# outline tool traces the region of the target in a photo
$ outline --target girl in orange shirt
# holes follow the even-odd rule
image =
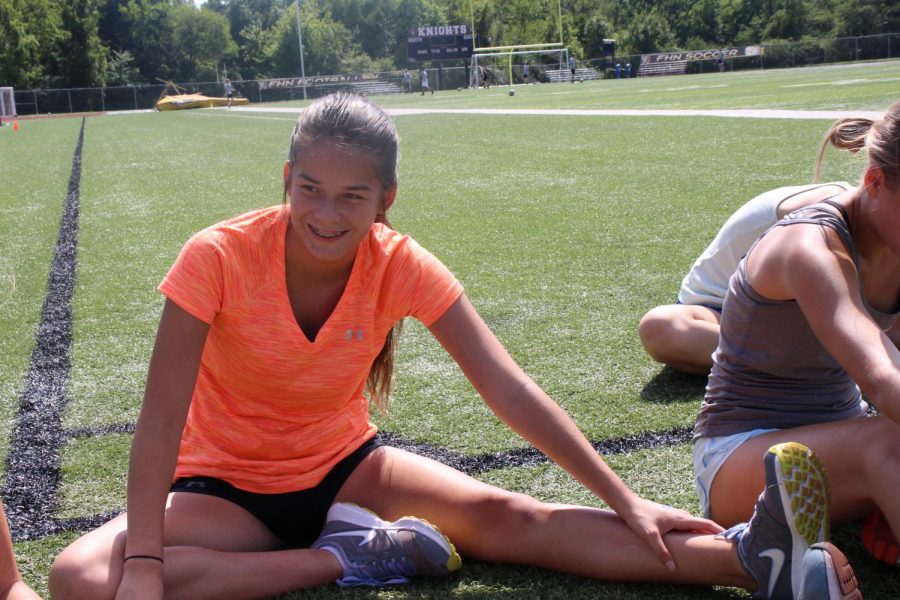
[[[563,410],[520,369],[482,320],[448,269],[412,240],[389,229],[385,215],[396,197],[397,133],[387,114],[363,98],[340,93],[316,101],[304,111],[295,127],[284,175],[286,205],[249,213],[206,229],[192,238],[159,288],[167,296],[150,365],[143,407],[136,427],[129,470],[128,511],[73,543],[56,560],[49,579],[53,597],[120,598],[257,598],[337,580],[343,585],[383,585],[402,582],[415,575],[446,575],[460,566],[455,549],[432,524],[402,515],[415,515],[439,526],[465,556],[484,561],[528,564],[604,579],[740,586],[757,590],[758,598],[792,598],[804,590],[818,598],[851,597],[856,584],[845,558],[831,545],[818,545],[827,531],[827,488],[815,457],[792,445],[770,451],[766,463],[770,478],[753,520],[723,537],[715,523],[639,498],[607,466]],[[435,461],[380,443],[364,393],[383,406],[389,395],[397,323],[407,315],[421,319],[497,415],[601,498],[616,512],[576,506],[551,505],[483,483]],[[802,467],[792,476],[784,466],[789,463]]]

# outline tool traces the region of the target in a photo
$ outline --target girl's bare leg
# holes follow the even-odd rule
[[[369,508],[390,521],[410,514],[428,520],[449,537],[463,556],[485,561],[526,564],[608,580],[635,581],[652,581],[735,586],[751,588],[755,585],[741,567],[733,543],[708,535],[673,533],[664,537],[679,568],[671,573],[629,527],[612,512],[573,506],[544,504],[526,495],[509,492],[483,483],[432,460],[386,446],[370,454],[353,473],[338,495],[338,501],[354,502]]]
[[[167,598],[267,598],[289,590],[330,583],[343,574],[339,563],[329,552],[317,550],[281,550],[279,540],[257,519],[233,503],[216,497],[190,493],[177,493],[169,495],[165,523],[164,582]],[[51,570],[49,584],[52,598],[114,598],[122,574],[126,529],[126,515],[122,514],[99,528],[78,539],[58,556]]]
[[[4,510],[0,503],[0,598],[7,600],[39,600],[38,595],[22,581],[14,555],[11,538]]]
[[[712,355],[718,344],[720,313],[704,306],[675,304],[656,307],[644,315],[639,324],[639,335],[644,348],[654,360],[668,365],[680,371],[693,374],[708,374],[712,366]]]
[[[895,498],[900,484],[900,427],[884,417],[855,419],[773,432],[750,439],[735,450],[716,475],[710,490],[711,518],[726,526],[749,519],[756,499],[763,486],[764,476],[761,458],[769,447],[780,442],[794,441],[808,446],[820,457],[829,475],[831,494],[831,514],[833,522],[845,522],[865,516],[877,506],[882,511],[895,535],[900,533],[900,505]]]

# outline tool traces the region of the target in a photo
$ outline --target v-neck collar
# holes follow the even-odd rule
[[[286,207],[284,211],[285,218],[281,220],[280,230],[276,238],[276,245],[275,252],[276,256],[275,273],[281,297],[281,309],[285,317],[293,324],[292,331],[294,336],[298,338],[301,344],[314,346],[327,335],[332,328],[337,314],[341,312],[348,301],[347,299],[355,288],[361,264],[365,262],[363,255],[367,246],[370,234],[368,234],[360,241],[348,279],[340,298],[334,308],[316,334],[315,339],[310,340],[295,316],[292,307],[287,285],[286,262],[286,237],[290,219],[288,210]]]

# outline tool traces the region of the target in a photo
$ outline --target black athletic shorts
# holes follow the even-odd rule
[[[372,451],[384,445],[377,434],[335,465],[322,481],[315,487],[293,492],[274,494],[254,493],[240,489],[220,479],[202,476],[179,478],[170,487],[171,492],[205,494],[225,499],[245,509],[264,524],[289,547],[309,547],[318,537],[324,525],[327,513],[341,487],[364,458]]]

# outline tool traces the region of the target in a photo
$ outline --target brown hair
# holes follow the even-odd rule
[[[835,122],[826,133],[817,153],[815,164],[815,180],[819,178],[823,156],[828,146],[849,151],[854,154],[865,148],[871,165],[881,169],[890,189],[895,190],[900,177],[900,100],[893,103],[881,119],[875,120],[863,117],[846,117]]]
[[[319,99],[303,110],[294,127],[291,138],[288,160],[292,173],[296,159],[307,146],[324,138],[345,148],[365,151],[374,158],[376,171],[386,192],[394,187],[397,181],[397,173],[399,137],[394,124],[385,111],[364,97],[344,92],[339,92]],[[402,329],[402,320],[397,322],[387,334],[383,347],[370,368],[365,387],[370,398],[379,409],[386,411],[389,404],[396,349]],[[385,210],[379,212],[375,220],[390,227]],[[288,189],[286,181],[284,193],[286,199]]]

